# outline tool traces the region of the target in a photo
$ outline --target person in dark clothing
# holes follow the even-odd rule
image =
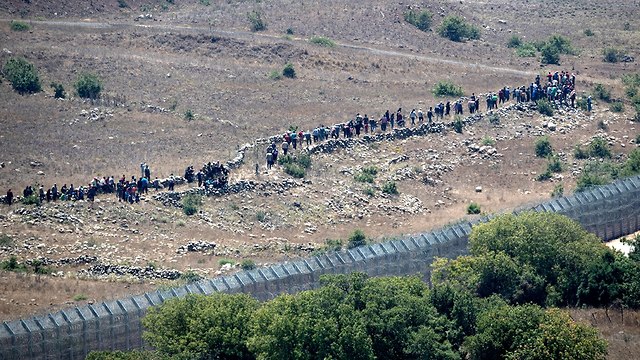
[[[12,205],[13,201],[14,194],[13,193],[11,189],[10,188],[7,192],[5,200],[7,204],[8,205]]]

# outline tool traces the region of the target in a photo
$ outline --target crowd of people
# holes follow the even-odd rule
[[[480,112],[481,99],[486,99],[486,110],[491,111],[510,102],[520,103],[537,102],[543,99],[553,104],[575,107],[576,95],[575,85],[576,75],[567,71],[549,73],[543,80],[538,74],[531,84],[511,87],[505,86],[498,90],[481,95],[472,94],[469,98],[461,98],[455,101],[440,102],[429,108],[426,112],[421,108],[411,110],[407,121],[401,108],[394,112],[387,111],[378,119],[357,113],[354,118],[342,123],[338,123],[332,126],[320,125],[312,130],[303,130],[291,129],[283,134],[281,141],[281,152],[286,156],[290,151],[324,141],[330,138],[334,139],[345,138],[359,137],[363,134],[375,134],[408,126],[413,127],[450,117],[452,109],[454,115],[464,115],[465,101],[470,115]],[[279,151],[275,141],[266,148],[266,168],[271,169],[277,162]],[[587,100],[588,111],[591,112],[591,96]]]
[[[425,111],[421,108],[411,110],[406,118],[401,107],[394,112],[386,111],[379,119],[358,113],[348,121],[330,126],[321,125],[311,130],[291,129],[283,134],[279,147],[274,140],[266,149],[266,168],[271,169],[277,162],[280,148],[285,157],[289,153],[329,139],[360,137],[362,135],[381,133],[399,128],[420,126],[450,117],[452,110],[454,115],[465,115],[464,102],[470,115],[479,112],[482,98],[486,101],[486,111],[494,110],[512,101],[517,103],[537,101],[543,99],[553,104],[575,107],[576,95],[576,76],[568,71],[556,71],[541,78],[539,74],[531,84],[514,87],[505,86],[497,91],[481,95],[473,94],[469,97],[453,101],[439,102]],[[76,187],[64,184],[60,189],[56,184],[46,190],[42,185],[28,186],[23,190],[23,198],[37,197],[40,202],[85,200],[92,201],[98,193],[114,193],[119,201],[135,203],[140,201],[140,195],[148,193],[150,186],[157,191],[165,185],[169,191],[173,191],[176,181],[175,175],[171,174],[166,183],[161,185],[159,178],[151,179],[151,172],[147,163],[140,163],[140,177],[133,176],[129,179],[123,176],[117,180],[113,177],[94,177],[89,184]],[[196,172],[192,165],[186,168],[184,178],[189,183],[197,181],[198,186],[220,188],[227,184],[229,171],[222,164],[209,162]],[[5,197],[5,202],[11,205],[15,196],[10,188]],[[591,112],[591,97],[587,97],[587,109]]]

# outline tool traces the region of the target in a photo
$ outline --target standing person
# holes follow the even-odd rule
[[[171,173],[170,176],[168,186],[168,190],[170,191],[174,191],[175,182],[175,178],[173,173]]]
[[[285,141],[282,144],[282,149],[284,156],[286,156],[289,148],[289,143]]]
[[[422,110],[421,107],[418,111],[417,116],[418,114],[418,119],[419,123],[423,123],[424,119],[424,115]]]
[[[415,126],[415,122],[417,115],[415,109],[412,109],[411,114],[410,112],[411,125],[414,126]]]
[[[427,112],[427,119],[428,123],[431,123],[432,121],[433,115],[433,111],[432,107],[429,107],[429,110]]]
[[[51,188],[52,198],[52,199],[54,202],[57,201],[58,195],[58,191],[57,184],[53,184],[55,185]]]
[[[592,110],[592,97],[590,96],[588,96],[587,100],[587,104],[588,112],[591,112]]]
[[[151,179],[150,175],[151,175],[149,166],[146,164],[145,163],[144,176],[145,177],[150,180]]]
[[[447,116],[447,118],[450,114],[450,107],[451,109],[450,101],[447,101],[446,105],[445,106],[445,116]]]
[[[140,164],[141,173],[141,177],[144,177],[145,176],[145,172],[146,162],[145,164],[144,162]]]
[[[267,151],[266,156],[266,165],[268,170],[271,169],[273,162],[273,154],[271,151]]]
[[[5,200],[8,206],[12,205],[13,201],[14,194],[13,193],[11,189],[8,189]]]
[[[392,130],[394,129],[395,119],[395,114],[393,113],[391,113],[389,123],[390,121],[390,125]]]

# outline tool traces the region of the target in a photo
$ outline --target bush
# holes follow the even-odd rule
[[[289,35],[294,35],[294,30],[290,27],[286,29],[286,34]]]
[[[353,232],[349,237],[347,247],[350,249],[357,247],[366,245],[367,244],[367,240],[365,235],[363,231],[359,229],[357,229],[353,231]]]
[[[98,98],[102,89],[102,84],[100,80],[96,75],[88,73],[82,73],[78,78],[74,85],[74,86],[79,97],[94,99]]]
[[[453,123],[454,131],[461,134],[463,131],[464,125],[460,116],[456,116],[454,121]]]
[[[366,187],[363,191],[364,194],[370,197],[376,196],[375,195],[375,190],[371,187]]]
[[[65,90],[62,84],[54,82],[53,82],[49,85],[53,88],[54,92],[54,96],[56,99],[60,98],[64,99],[66,96]]]
[[[519,57],[535,57],[536,55],[537,50],[535,46],[531,43],[524,43],[522,44],[516,48],[516,55]]]
[[[199,211],[199,208],[202,204],[202,196],[194,194],[189,194],[184,196],[182,200],[183,210],[184,214],[189,216],[193,215]]]
[[[587,96],[582,96],[584,97],[577,98],[576,103],[577,108],[578,108],[584,111],[588,111]]]
[[[560,60],[560,53],[557,48],[556,48],[549,44],[547,44],[541,48],[541,53],[542,56],[541,61],[544,64],[559,64]]]
[[[507,47],[510,48],[517,48],[521,46],[523,44],[521,39],[519,36],[515,35],[514,35],[508,40],[507,45]]]
[[[250,259],[246,259],[242,261],[240,267],[244,270],[252,270],[256,268],[256,262]]]
[[[471,215],[476,214],[480,214],[481,212],[481,207],[477,203],[473,202],[469,204],[467,208],[467,214]]]
[[[247,14],[247,18],[251,24],[251,30],[254,32],[262,31],[267,29],[267,25],[266,24],[262,18],[262,15],[260,11],[255,10]]]
[[[560,159],[560,158],[556,155],[549,157],[549,161],[547,165],[547,172],[554,173],[560,173],[562,172],[564,167]]]
[[[620,101],[614,101],[616,102],[612,102],[610,106],[610,111],[615,113],[619,113],[624,111],[624,104]]]
[[[382,190],[382,192],[391,195],[397,195],[398,193],[397,186],[395,182],[393,181],[388,181],[383,185]]]
[[[613,63],[617,63],[624,55],[621,50],[615,48],[609,47],[611,48],[605,48],[603,51],[603,61],[606,62]]]
[[[195,116],[191,109],[187,109],[184,113],[184,119],[188,121],[191,121],[195,119]]]
[[[24,263],[20,263],[17,261],[17,257],[13,255],[11,255],[8,259],[0,262],[0,269],[8,271],[19,272],[26,272],[27,270],[26,265],[25,267]]]
[[[540,174],[536,177],[536,181],[543,181],[548,180],[552,177],[552,173],[548,170],[546,170],[546,171]]]
[[[487,117],[490,124],[495,125],[500,125],[500,116],[499,114],[494,112],[494,113],[489,114]]]
[[[594,186],[605,185],[612,182],[618,175],[618,169],[611,163],[607,161],[604,162],[594,161],[586,164],[577,181],[575,192],[580,192],[588,189]]]
[[[41,205],[40,198],[37,194],[33,194],[30,196],[22,199],[22,203],[25,205],[34,205],[38,206]]]
[[[602,100],[606,102],[610,102],[611,100],[611,94],[610,90],[606,88],[603,84],[597,83],[594,88],[594,95],[597,99]]]
[[[282,74],[282,76],[289,78],[296,78],[296,72],[293,66],[293,64],[289,63],[287,63],[283,69]]]
[[[576,50],[572,46],[570,40],[560,35],[553,35],[544,43],[549,46],[553,49],[560,54],[567,54],[572,55],[576,54]]]
[[[447,81],[439,81],[432,90],[433,95],[437,97],[446,97],[444,96],[458,97],[463,96],[464,93],[462,87],[458,86],[451,82]]]
[[[590,37],[595,35],[595,33],[590,29],[588,28],[584,30],[584,35]]]
[[[260,222],[264,222],[266,218],[266,212],[262,210],[258,210],[256,213],[256,220]]]
[[[125,0],[118,0],[118,4],[119,8],[128,8],[129,6]]]
[[[438,29],[438,34],[441,36],[457,42],[461,42],[466,39],[479,39],[480,35],[480,32],[478,28],[472,25],[466,23],[466,21],[461,17],[453,15],[448,15],[450,16],[445,17],[442,23]]]
[[[546,100],[542,99],[544,100],[539,100],[537,103],[537,108],[539,112],[540,113],[547,116],[553,116],[554,112],[554,110],[552,104]]]
[[[405,21],[411,24],[420,30],[425,32],[429,31],[432,23],[432,15],[429,11],[424,10],[418,13],[411,10],[406,12],[404,16]]]
[[[375,179],[375,175],[369,174],[362,171],[360,171],[354,175],[354,180],[358,182],[374,183]]]
[[[10,27],[12,31],[26,31],[30,30],[30,25],[24,22],[20,21],[12,20],[10,24]]]
[[[583,149],[581,146],[577,145],[575,146],[573,154],[575,159],[588,159],[589,157],[589,152]]]
[[[331,48],[336,46],[336,43],[332,40],[326,37],[322,36],[314,36],[309,39],[310,43],[321,46]]]
[[[481,144],[485,146],[492,146],[496,144],[496,141],[492,138],[488,136],[486,136],[481,140]]]
[[[564,188],[562,184],[558,184],[556,185],[555,185],[553,190],[551,194],[552,197],[562,197],[564,194]]]
[[[275,70],[274,70],[270,72],[268,76],[270,80],[281,80],[283,76],[281,71]],[[294,74],[295,76],[295,72],[294,70]]]
[[[544,136],[540,138],[535,142],[535,153],[537,157],[545,158],[551,155],[552,155],[552,147],[548,136]]]
[[[28,93],[33,93],[41,91],[41,84],[37,70],[34,65],[23,58],[19,57],[17,58],[11,58],[7,60],[4,66],[4,75],[12,84],[13,89],[21,94]]]
[[[597,137],[599,138],[594,138],[591,142],[589,146],[589,152],[590,156],[594,157],[605,158],[611,158],[611,152],[608,144],[603,138]]]
[[[286,163],[284,167],[284,172],[287,174],[296,178],[303,178],[305,175],[305,169],[299,165],[294,163]]]

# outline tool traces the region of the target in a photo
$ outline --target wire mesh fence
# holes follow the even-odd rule
[[[142,337],[143,328],[140,320],[149,307],[158,305],[171,298],[185,296],[189,294],[210,294],[214,292],[247,292],[262,300],[270,299],[281,293],[292,293],[317,287],[321,274],[363,272],[372,276],[391,275],[427,274],[430,264],[435,256],[453,258],[467,252],[467,242],[473,223],[490,221],[491,215],[473,222],[463,221],[431,232],[341,251],[242,272],[232,275],[203,280],[180,287],[137,295],[114,301],[63,310],[45,315],[3,323],[0,327],[0,359],[84,359],[91,350],[119,350],[140,349],[146,347]],[[530,207],[535,211],[550,211],[564,214],[579,222],[586,229],[606,241],[630,234],[640,229],[640,175],[608,185],[599,187],[569,196],[555,199]],[[520,212],[527,209],[521,208],[514,212]]]

